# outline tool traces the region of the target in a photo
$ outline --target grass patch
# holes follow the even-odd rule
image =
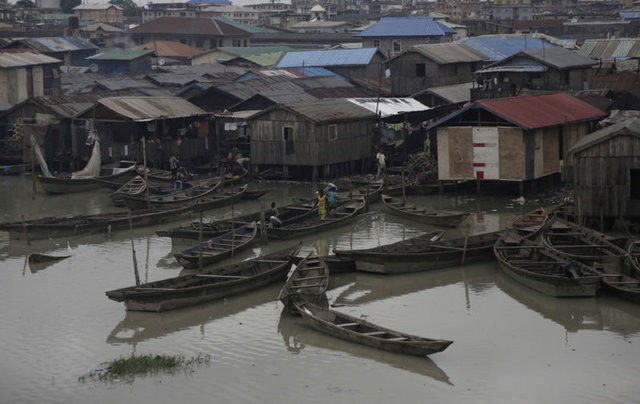
[[[131,355],[130,357],[117,359],[111,362],[101,364],[98,368],[79,378],[80,383],[91,381],[101,381],[116,382],[122,379],[130,381],[137,375],[150,375],[162,373],[167,374],[172,374],[179,370],[183,370],[187,372],[195,371],[195,367],[210,362],[210,355],[200,355],[191,359],[187,359],[180,355]]]

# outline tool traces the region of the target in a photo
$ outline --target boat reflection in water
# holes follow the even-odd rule
[[[347,342],[338,338],[318,332],[306,324],[300,317],[291,315],[283,309],[278,325],[278,331],[282,336],[287,350],[295,354],[308,347],[318,348],[335,352],[343,352],[349,355],[374,361],[434,379],[447,384],[452,385],[447,374],[441,369],[428,357],[417,357],[381,350],[351,342]]]
[[[637,310],[637,305],[611,295],[600,293],[595,297],[561,298],[556,298],[538,293],[510,279],[506,275],[499,273],[495,282],[498,288],[507,295],[534,311],[562,326],[568,332],[573,333],[583,330],[609,330],[624,337],[640,334],[640,317]]]

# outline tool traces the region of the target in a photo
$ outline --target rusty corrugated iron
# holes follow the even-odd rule
[[[133,121],[140,122],[149,121],[159,119],[166,119],[208,115],[208,113],[184,99],[179,97],[109,97],[100,99],[98,103],[108,108],[116,113]]]

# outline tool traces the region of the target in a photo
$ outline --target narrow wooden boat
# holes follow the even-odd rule
[[[145,195],[148,187],[149,194],[158,195],[167,195],[176,192],[176,185],[171,182],[163,180],[145,180],[142,176],[138,175],[120,186],[112,193],[109,196],[114,206],[125,206],[123,195],[139,196],[138,197]],[[182,182],[183,189],[189,188],[192,186],[190,182]]]
[[[561,297],[594,296],[600,287],[601,276],[590,267],[582,263],[562,255],[541,243],[537,243],[521,235],[513,229],[507,229],[495,244],[494,250],[499,266],[506,275],[528,287],[550,296]]]
[[[138,194],[125,193],[121,195],[125,206],[131,209],[143,209],[155,207],[179,206],[194,201],[199,200],[212,194],[218,190],[222,183],[222,177],[216,177],[208,179],[201,180],[189,187],[169,194],[151,194],[147,195],[143,192]]]
[[[417,222],[439,226],[448,227],[456,227],[468,216],[468,212],[443,210],[429,210],[406,202],[400,199],[384,194],[382,194],[382,201],[389,211],[397,215]]]
[[[425,271],[463,265],[470,263],[494,260],[493,246],[500,236],[501,231],[450,239],[440,239],[439,232],[427,234],[390,244],[366,249],[352,250],[334,250],[335,255],[344,259],[349,259],[355,262],[356,270],[361,271],[385,274],[394,274]]]
[[[257,224],[252,222],[212,239],[195,246],[174,254],[175,257],[184,268],[196,268],[207,266],[219,261],[247,248],[252,244],[256,237],[257,231]]]
[[[130,311],[144,311],[161,312],[201,304],[259,288],[285,279],[300,248],[300,242],[295,246],[234,264],[215,268],[191,275],[185,275],[109,291],[105,292],[109,299],[119,302],[124,302],[126,309]]]
[[[269,210],[260,210],[228,219],[208,220],[201,223],[197,220],[186,225],[170,229],[156,231],[157,236],[168,237],[175,239],[197,239],[201,237],[205,239],[216,237],[231,230],[232,229],[254,221],[260,223],[263,217],[268,221]],[[283,225],[299,221],[317,214],[317,208],[309,203],[296,203],[285,206],[278,207],[278,218]]]
[[[136,175],[135,166],[132,166],[125,169],[121,169],[114,173],[114,169],[102,169],[99,177],[87,177],[73,178],[70,176],[57,176],[49,177],[41,175],[37,175],[37,179],[44,191],[53,194],[63,194],[88,191],[103,188],[99,180],[108,181],[112,183],[117,183],[121,185],[128,181]]]
[[[624,273],[622,271],[617,263],[595,263],[593,266],[594,270],[602,277],[602,282],[606,290],[615,295],[622,298],[636,303],[640,303],[640,278],[636,276],[631,276]]]
[[[147,209],[143,210],[106,213],[102,214],[55,217],[47,217],[29,220],[0,223],[0,231],[7,231],[11,240],[32,240],[76,236],[84,234],[109,233],[113,231],[128,230],[130,221],[134,228],[163,224],[184,219],[196,212],[203,211],[213,207],[194,202],[176,208],[170,209]],[[220,200],[220,206],[233,201],[232,197]]]
[[[325,293],[327,289],[329,280],[329,269],[323,259],[313,252],[308,254],[305,258],[298,263],[289,276],[285,284],[279,293],[278,298],[284,305],[286,310],[293,314],[298,313],[294,303],[303,301],[319,304],[327,304],[327,299]]]
[[[624,265],[625,274],[636,278],[640,278],[640,240],[633,239],[628,241],[626,246],[627,256]]]
[[[368,199],[369,203],[371,203],[377,200],[381,194],[383,189],[384,182],[383,178],[378,180],[369,181],[359,184],[356,188],[349,190],[341,190],[338,193],[338,199],[352,199],[355,197],[364,197]]]
[[[50,255],[38,253],[32,253],[28,255],[28,260],[30,264],[49,263],[56,262],[70,257],[72,255]]]
[[[268,235],[270,238],[283,239],[287,239],[299,237],[312,233],[326,230],[348,224],[355,220],[356,216],[367,209],[368,205],[368,198],[359,197],[355,197],[327,213],[326,217],[323,221],[318,215],[309,216],[303,220],[287,223],[281,226],[268,229]]]
[[[304,321],[316,330],[342,339],[375,348],[404,354],[424,356],[443,351],[454,342],[447,340],[426,338],[392,330],[367,321],[363,319],[345,314],[307,302],[298,302],[297,308]]]
[[[541,231],[541,239],[545,245],[574,260],[583,262],[589,265],[595,262],[617,262],[620,266],[628,253],[625,250],[611,242],[612,238],[595,230],[582,226],[554,216],[549,221]]]

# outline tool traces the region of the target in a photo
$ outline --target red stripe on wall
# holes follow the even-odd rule
[[[486,144],[484,143],[473,143],[473,147],[486,147]]]
[[[486,163],[476,162],[474,162],[473,165],[475,167],[485,167],[486,165]]]

